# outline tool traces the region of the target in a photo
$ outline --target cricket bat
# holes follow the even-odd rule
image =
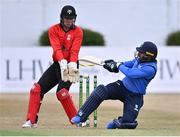
[[[83,56],[85,57],[80,57],[79,60],[80,65],[82,65],[82,67],[84,63],[84,66],[91,66],[97,65],[102,66],[104,65],[104,61],[101,59],[97,58],[93,56]]]

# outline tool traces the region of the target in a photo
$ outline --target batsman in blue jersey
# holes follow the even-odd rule
[[[118,73],[119,71],[123,73],[125,76],[125,78],[109,84],[105,86],[104,85],[100,85],[94,90],[86,101],[83,105],[79,110],[76,116],[71,119],[71,123],[78,124],[86,121],[88,116],[105,100],[111,99],[112,100],[119,100],[124,103],[123,104],[123,114],[116,119],[113,120],[107,124],[107,129],[134,129],[136,128],[138,124],[136,120],[140,110],[142,108],[143,104],[143,97],[146,93],[146,89],[150,81],[155,77],[157,69],[157,63],[156,59],[158,51],[156,46],[154,43],[147,41],[148,42],[144,42],[141,46],[136,48],[136,52],[134,60],[119,63],[114,61],[115,60],[106,60],[104,65],[103,67],[109,71],[112,72]]]

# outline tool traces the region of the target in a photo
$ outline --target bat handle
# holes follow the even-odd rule
[[[102,67],[105,63],[103,60],[102,60],[100,63]]]

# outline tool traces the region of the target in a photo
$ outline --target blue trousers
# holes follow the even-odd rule
[[[130,92],[123,84],[121,80],[114,82],[109,84],[105,86],[104,85],[100,85],[94,90],[86,101],[83,105],[79,110],[77,116],[78,114],[81,118],[81,122],[82,122],[86,121],[87,117],[105,100],[110,100],[108,99],[115,100],[120,100],[124,104],[123,108],[123,112],[122,116],[118,118],[122,122],[131,123],[135,121],[138,115],[140,109],[143,105],[143,95]]]
[[[122,81],[118,80],[118,81],[111,83],[105,86],[107,89],[106,91],[108,95],[107,96],[106,100],[110,100],[108,99],[115,100],[119,100],[124,103],[123,108],[123,113],[121,118],[122,120],[122,122],[134,122],[136,119],[140,110],[140,109],[143,105],[143,95],[130,92],[123,84]]]

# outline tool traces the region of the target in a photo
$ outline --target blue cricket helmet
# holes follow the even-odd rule
[[[148,56],[149,56],[153,59],[155,59],[157,57],[158,51],[157,47],[153,42],[147,41],[143,43],[140,47],[136,47],[136,50],[139,52],[144,53]]]

